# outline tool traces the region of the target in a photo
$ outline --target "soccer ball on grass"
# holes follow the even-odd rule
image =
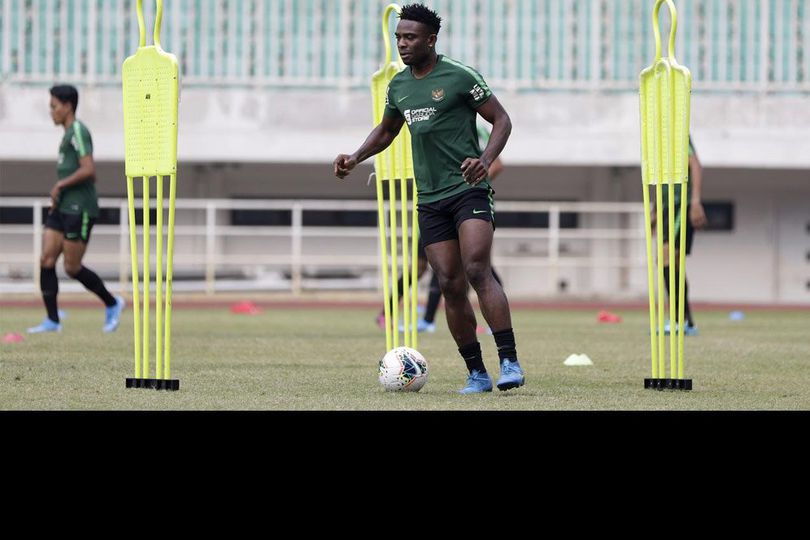
[[[428,367],[426,360],[418,351],[407,347],[398,347],[388,352],[379,362],[379,380],[386,391],[406,391],[417,392],[427,383]]]

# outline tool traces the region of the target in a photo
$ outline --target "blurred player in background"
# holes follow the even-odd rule
[[[690,255],[695,229],[700,229],[706,227],[707,221],[701,198],[702,190],[702,166],[695,151],[692,140],[690,135],[689,142],[689,158],[687,190],[687,213],[685,254]],[[664,282],[669,296],[670,267],[675,271],[674,279],[677,284],[679,278],[677,260],[675,265],[670,266],[668,247],[669,230],[668,219],[664,219],[661,229],[664,240]],[[690,307],[688,281],[684,277],[684,315],[686,322],[684,329],[684,336],[697,335],[698,331]],[[675,188],[675,210],[676,220],[675,224],[676,254],[678,253],[680,237],[680,205],[683,201],[681,194],[681,185],[677,184]],[[663,203],[663,209],[668,208],[668,189],[664,189],[662,193]],[[672,328],[668,320],[664,328],[665,334],[669,334]],[[676,313],[679,308],[677,295],[672,299],[675,304]],[[655,211],[653,210],[653,223],[655,223]]]
[[[112,297],[100,277],[82,264],[92,228],[99,212],[98,199],[95,187],[95,168],[91,135],[87,127],[76,118],[78,92],[74,86],[58,85],[50,89],[50,113],[54,123],[63,127],[65,132],[60,144],[57,168],[57,180],[50,192],[51,204],[45,224],[40,265],[40,286],[47,315],[41,324],[28,329],[28,333],[60,332],[62,328],[57,304],[58,282],[55,266],[60,255],[64,254],[64,268],[67,274],[99,297],[106,307],[103,332],[113,332],[118,326],[125,303],[122,297]]]

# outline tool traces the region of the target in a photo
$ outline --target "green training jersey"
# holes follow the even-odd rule
[[[399,73],[389,83],[386,97],[385,116],[405,119],[411,134],[414,166],[419,202],[430,203],[450,197],[469,189],[490,189],[488,178],[475,186],[471,186],[464,181],[460,167],[466,158],[480,158],[481,152],[476,125],[476,109],[488,101],[492,93],[482,77],[473,69],[440,54],[435,68],[424,78],[416,80],[409,67]]]
[[[72,124],[66,131],[59,148],[59,160],[57,166],[57,176],[60,180],[69,176],[80,168],[79,158],[92,155],[92,141],[89,129],[76,119]],[[71,186],[61,190],[58,208],[62,213],[75,214],[87,213],[89,217],[97,217],[99,212],[97,194],[94,181],[88,180],[79,184]]]

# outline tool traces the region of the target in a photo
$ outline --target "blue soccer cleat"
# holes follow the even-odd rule
[[[499,390],[503,391],[519,387],[525,384],[525,376],[517,360],[504,359],[501,363],[501,375],[497,382],[497,386]]]
[[[684,328],[684,336],[698,336],[698,331],[697,327],[691,324],[687,320],[687,322]],[[666,321],[664,328],[664,335],[670,335],[671,329],[669,321]],[[675,331],[677,332],[678,327],[679,326],[675,325]]]
[[[126,304],[124,298],[120,296],[115,296],[116,304],[105,308],[105,323],[103,328],[103,332],[107,333],[115,331],[119,325],[120,321],[120,316]]]
[[[46,317],[40,325],[26,329],[29,334],[53,332],[59,333],[62,329],[61,323],[53,321],[47,317]]]
[[[429,323],[423,319],[419,319],[417,323],[417,332],[435,333],[436,328],[434,323]]]
[[[472,370],[467,379],[466,386],[458,392],[461,394],[471,394],[476,393],[491,392],[493,387],[491,378],[487,372],[482,373],[477,370]]]
[[[417,332],[421,333],[425,332],[430,333],[435,333],[436,328],[434,323],[429,323],[422,319],[417,320]],[[399,327],[400,333],[405,331],[404,327],[404,323],[400,323]]]

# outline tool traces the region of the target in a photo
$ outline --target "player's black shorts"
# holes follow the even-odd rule
[[[473,188],[443,200],[429,203],[418,203],[418,218],[421,238],[424,246],[448,240],[458,239],[458,229],[461,223],[468,219],[479,219],[490,222],[495,229],[493,191],[492,189]]]
[[[66,240],[73,241],[80,241],[84,243],[88,243],[91,232],[96,219],[88,216],[87,212],[83,212],[79,214],[68,214],[55,209],[48,214],[44,227],[59,231],[63,233]]]
[[[689,218],[691,206],[687,206],[686,211],[686,228],[685,233],[686,237],[685,252],[688,256],[690,254],[693,241],[694,229]],[[680,208],[676,207],[675,247],[678,248],[680,241]],[[669,219],[665,212],[663,222],[663,226],[661,230],[665,245],[669,240]]]

